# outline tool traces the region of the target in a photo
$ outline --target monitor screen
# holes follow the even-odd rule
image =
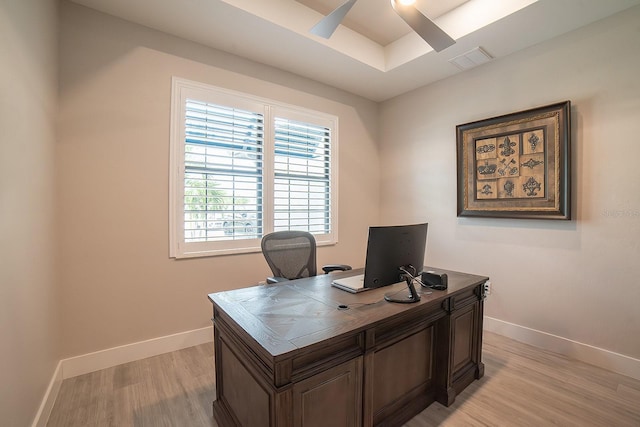
[[[366,254],[364,280],[364,287],[371,288],[376,288],[389,285],[403,281],[399,268],[404,267],[415,276],[419,276],[423,269],[427,235],[427,223],[422,224],[370,227]]]

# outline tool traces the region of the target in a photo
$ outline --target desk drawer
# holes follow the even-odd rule
[[[292,363],[291,381],[296,382],[314,375],[327,369],[328,367],[337,365],[360,356],[364,353],[364,332],[363,332],[344,337],[330,339],[318,345],[312,346],[308,348],[302,353],[293,358]]]

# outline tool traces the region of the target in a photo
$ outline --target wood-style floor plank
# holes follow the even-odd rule
[[[640,427],[640,381],[620,375],[490,333],[484,332],[483,360],[485,364],[485,377],[471,384],[449,408],[434,403],[406,424],[406,427],[460,426],[585,426]],[[64,380],[47,426],[52,427],[134,427],[159,426],[218,427],[212,416],[211,403],[215,396],[213,344],[209,343]]]

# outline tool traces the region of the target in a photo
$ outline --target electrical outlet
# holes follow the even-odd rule
[[[485,296],[486,296],[491,294],[491,280],[490,282],[489,280],[484,283],[484,290]]]

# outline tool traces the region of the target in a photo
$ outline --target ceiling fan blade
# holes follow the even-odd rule
[[[310,32],[324,38],[330,38],[333,33],[337,28],[357,0],[349,0],[337,8],[311,28]]]
[[[404,5],[398,4],[396,0],[391,0],[392,7],[401,18],[422,38],[436,51],[439,52],[454,44],[455,40],[453,39],[441,29],[432,21],[412,5]]]

